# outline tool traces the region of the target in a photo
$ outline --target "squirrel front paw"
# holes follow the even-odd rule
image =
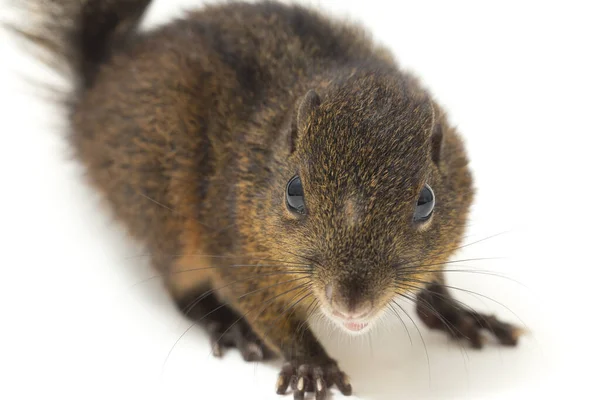
[[[344,395],[349,396],[352,392],[352,388],[347,375],[341,371],[336,363],[332,361],[322,363],[310,363],[302,364],[296,367],[289,363],[284,364],[278,378],[276,389],[277,394],[284,394],[289,386],[293,390],[294,396],[294,400],[303,400],[306,392],[315,392],[315,396],[316,400],[322,400],[326,398],[327,390],[335,384]]]
[[[244,360],[249,362],[266,360],[270,359],[272,355],[268,348],[263,343],[253,332],[245,328],[245,321],[239,321],[237,324],[229,325],[218,322],[212,322],[207,325],[209,333],[212,350],[212,354],[216,357],[221,358],[224,348],[237,348],[240,352]]]
[[[417,306],[417,313],[419,317],[429,328],[445,331],[454,339],[467,339],[473,348],[479,349],[483,347],[484,338],[481,332],[487,329],[503,346],[516,346],[521,335],[525,333],[525,330],[511,324],[502,321],[493,316],[480,313],[464,305],[453,298],[444,286],[437,284],[432,284],[418,295]]]

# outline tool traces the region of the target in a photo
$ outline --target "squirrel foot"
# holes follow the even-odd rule
[[[443,285],[437,284],[432,284],[420,293],[417,298],[417,312],[419,317],[429,328],[442,330],[446,332],[454,339],[467,339],[475,349],[483,348],[484,339],[481,331],[487,330],[504,346],[516,346],[519,338],[525,331],[518,327],[499,320],[494,316],[479,313],[462,305],[454,299]]]
[[[289,385],[293,391],[294,395],[294,400],[303,400],[306,392],[315,392],[315,400],[322,400],[326,398],[327,393],[327,389],[335,384],[346,397],[352,394],[352,388],[348,376],[342,371],[339,368],[335,362],[329,361],[325,363],[315,363],[303,364],[296,368],[290,363],[284,363],[277,382],[276,392],[284,395]]]
[[[224,349],[236,347],[239,350],[244,360],[249,362],[269,359],[272,355],[270,351],[256,335],[251,330],[244,319],[235,322],[225,323],[218,321],[213,321],[207,324],[213,355],[216,357],[222,357]]]
[[[201,288],[195,292],[190,293],[187,297],[178,302],[180,308],[187,317],[204,325],[208,331],[211,343],[212,353],[215,357],[222,357],[225,349],[230,348],[237,348],[245,361],[260,361],[272,358],[274,354],[254,332],[247,320],[229,306],[220,301],[214,294],[206,295],[206,288]]]

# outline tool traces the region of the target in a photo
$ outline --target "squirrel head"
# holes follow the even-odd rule
[[[396,296],[412,296],[430,280],[460,244],[472,192],[471,181],[463,148],[428,95],[412,78],[382,71],[353,71],[347,75],[305,92],[299,99],[274,144],[265,182],[267,197],[249,198],[256,226],[254,239],[273,259],[305,265],[310,271],[312,293],[323,312],[350,332],[364,332]]]

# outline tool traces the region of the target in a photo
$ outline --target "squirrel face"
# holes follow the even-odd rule
[[[442,123],[436,121],[433,103],[415,82],[393,75],[369,73],[334,82],[317,92],[311,89],[302,98],[275,146],[267,182],[269,201],[265,207],[264,198],[248,198],[261,229],[254,229],[254,239],[274,259],[309,265],[312,277],[312,291],[323,312],[350,333],[364,332],[396,296],[410,296],[425,284],[459,244],[464,220],[470,203],[470,196],[459,196],[456,192],[471,193],[470,180],[447,171],[448,163],[443,157]]]

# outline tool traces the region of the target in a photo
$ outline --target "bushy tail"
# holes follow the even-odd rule
[[[36,49],[43,51],[39,56],[53,67],[69,74],[70,79],[75,79],[76,90],[84,90],[93,84],[98,69],[110,56],[112,51],[124,45],[135,29],[148,6],[152,0],[16,0],[15,6],[20,10],[19,15],[23,16],[17,24],[10,24],[9,28],[35,45]]]

